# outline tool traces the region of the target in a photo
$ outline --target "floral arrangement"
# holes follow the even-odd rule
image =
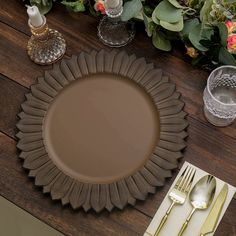
[[[172,47],[171,42],[175,40],[181,40],[185,45],[187,54],[193,58],[193,64],[211,65],[216,66],[224,64],[236,65],[236,0],[150,0],[125,0],[123,13],[121,17],[123,21],[134,19],[144,22],[147,34],[151,39],[154,46],[161,50],[170,51]],[[63,0],[62,4],[75,11],[80,12],[88,10],[94,15],[105,14],[104,0],[75,0]],[[52,0],[30,0],[30,2],[37,2],[52,3]]]

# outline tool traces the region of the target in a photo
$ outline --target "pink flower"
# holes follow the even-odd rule
[[[235,32],[236,28],[236,22],[230,21],[228,21],[225,23],[228,30],[229,35],[230,34],[233,33],[234,30]]]
[[[227,41],[228,43],[228,50],[231,54],[232,53],[236,51],[236,34],[232,34],[230,35],[229,36]]]
[[[102,15],[103,14],[106,14],[105,10],[104,1],[102,0],[96,0],[94,7],[94,8],[96,11],[100,11]]]
[[[231,29],[229,28],[233,27],[233,25],[234,25],[232,21],[228,21],[225,23],[228,29]]]

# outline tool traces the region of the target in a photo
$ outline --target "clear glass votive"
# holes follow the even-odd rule
[[[212,71],[208,78],[207,85],[204,91],[203,97],[204,105],[204,113],[207,120],[212,124],[216,126],[221,126],[221,127],[229,125],[235,120],[236,116],[236,66],[222,66]]]

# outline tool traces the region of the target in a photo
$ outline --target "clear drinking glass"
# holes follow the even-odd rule
[[[207,85],[204,91],[203,99],[204,101],[204,112],[207,119],[210,123],[216,126],[226,126],[232,123],[236,117],[236,66],[222,66],[214,70],[213,70],[208,78]]]

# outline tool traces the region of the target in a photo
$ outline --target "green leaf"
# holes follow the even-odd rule
[[[202,39],[199,41],[201,45],[207,48],[211,48],[213,45],[211,40]]]
[[[145,14],[145,15],[150,16],[151,16],[154,9],[148,5],[144,5],[146,6],[143,6],[143,10]]]
[[[130,1],[129,1],[125,3],[123,8],[123,12],[121,16],[121,20],[123,21],[127,21],[136,16],[142,9],[142,4],[140,0],[132,0]]]
[[[196,18],[192,18],[194,19],[190,19],[185,21],[183,30],[181,31],[181,35],[182,35],[184,36],[189,34],[193,27],[194,27],[199,24],[199,20]]]
[[[151,37],[153,33],[153,31],[154,31],[156,27],[155,24],[150,17],[146,16],[143,12],[143,17],[145,26],[145,30],[146,30],[148,36]]]
[[[203,55],[199,55],[198,57],[192,59],[192,65],[195,66],[201,63],[201,61],[205,59]]]
[[[155,11],[156,16],[159,20],[171,23],[175,23],[180,21],[183,16],[182,15],[182,9],[177,8],[172,5],[168,0],[163,0],[165,1],[160,2],[154,11]]]
[[[158,8],[156,7],[152,13],[152,18],[153,22],[155,22],[158,26],[160,23],[160,21],[157,17],[157,12]]]
[[[150,22],[148,26],[148,30],[147,28],[146,31],[149,37],[150,37],[154,34],[153,33],[156,29],[156,24],[154,22]]]
[[[171,45],[170,41],[166,39],[164,34],[162,32],[158,31],[154,30],[156,31],[153,31],[152,42],[155,47],[161,50],[166,51],[170,51],[171,49]]]
[[[214,31],[213,28],[201,28],[201,37],[202,39],[211,40],[212,36],[214,35]]]
[[[207,53],[207,57],[215,64],[219,64],[219,56],[220,48],[222,48],[218,45],[215,45],[213,48],[212,45]]]
[[[205,1],[206,0],[191,0],[187,2],[188,7],[191,8],[196,9],[194,10],[200,11]]]
[[[160,25],[164,28],[168,30],[176,32],[181,32],[179,31],[183,30],[183,25],[184,27],[183,22],[183,18],[181,18],[181,20],[179,22],[175,23],[171,23],[163,21],[160,21]]]
[[[165,37],[165,38],[171,41],[173,41],[176,40],[174,41],[179,40],[179,36],[178,32],[168,31],[170,30],[166,30],[164,31]]]
[[[202,23],[203,21],[203,25],[204,24],[208,23],[208,18],[211,10],[212,10],[213,0],[209,0],[205,1],[205,2],[200,12],[200,19]]]
[[[223,47],[220,48],[219,57],[219,62],[221,62],[223,64],[227,65],[231,65],[236,66],[236,61],[234,57]]]
[[[228,4],[236,3],[236,0],[223,0],[223,3]]]
[[[84,12],[86,10],[83,2],[79,0],[74,2],[68,2],[65,0],[61,2],[61,3],[70,9],[75,12]]]
[[[228,34],[228,30],[225,24],[224,23],[220,23],[217,25],[218,27],[221,40],[221,45],[224,47],[228,46],[227,45]]]
[[[136,19],[142,21],[144,21],[143,14],[142,10],[141,12],[140,10],[138,14],[133,17]]]
[[[30,0],[29,2],[31,6],[35,6],[33,5],[37,6],[41,14],[45,15],[46,14],[51,10],[53,4],[52,1],[40,0]]]
[[[174,7],[179,8],[183,8],[181,9],[185,8],[183,6],[179,4],[177,0],[168,0]]]
[[[89,5],[89,9],[88,7],[89,11],[89,12],[92,16],[97,17],[100,15],[100,12],[96,11],[92,5]]]
[[[189,40],[190,40],[194,47],[201,51],[207,51],[208,49],[202,45],[201,45],[199,41],[202,39],[201,32],[201,24],[197,24],[199,25],[195,25],[192,29],[189,34]]]

